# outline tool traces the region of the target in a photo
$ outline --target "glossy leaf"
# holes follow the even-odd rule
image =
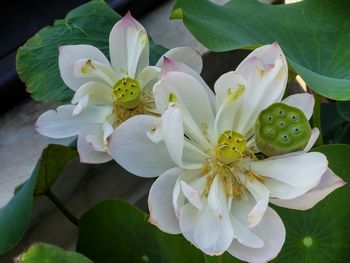
[[[31,176],[17,191],[12,199],[8,202],[6,206],[0,209],[0,254],[3,254],[8,251],[15,246],[16,243],[20,240],[28,226],[30,219],[32,210],[33,200],[33,193],[39,169],[39,165],[38,163]]]
[[[350,21],[349,11],[350,7],[350,2],[346,0],[331,1],[325,0],[306,0],[293,4],[273,6],[261,3],[255,0],[232,0],[222,7],[207,0],[177,0],[174,7],[176,18],[182,17],[184,23],[193,35],[210,50],[217,51],[225,51],[234,49],[252,47],[271,43],[275,41],[279,43],[286,55],[290,64],[302,77],[310,87],[322,95],[331,98],[339,100],[350,100],[350,52],[347,52],[350,44],[350,36],[348,28]]]
[[[286,227],[287,233],[286,241],[279,256],[271,262],[292,263],[296,262],[301,263],[313,262],[322,263],[337,262],[339,263],[348,261],[350,240],[348,224],[350,220],[350,207],[347,202],[350,198],[350,187],[347,185],[336,190],[310,210],[304,211],[299,211],[277,207],[273,207],[281,217]],[[313,150],[324,153],[327,157],[330,166],[335,173],[346,181],[350,181],[350,164],[349,160],[350,152],[350,145],[324,145]]]
[[[77,251],[87,256],[96,263],[123,262],[127,263],[138,262],[150,262],[154,263],[163,262],[179,262],[183,263],[204,262],[204,256],[200,251],[195,248],[180,235],[170,235],[162,232],[157,228],[147,222],[149,216],[123,201],[113,200],[107,200],[99,203],[83,215],[79,223],[79,238],[77,246]]]
[[[0,255],[8,251],[15,246],[17,242],[21,239],[29,224],[32,211],[34,190],[37,183],[37,179],[40,178],[37,189],[37,194],[42,194],[44,189],[51,185],[69,161],[68,159],[74,159],[77,155],[75,151],[70,149],[67,147],[59,145],[48,145],[43,151],[41,157],[36,166],[30,178],[16,190],[14,197],[9,201],[7,205],[0,210]]]
[[[73,91],[67,87],[61,79],[58,67],[58,47],[62,45],[81,44],[89,44],[97,47],[109,58],[109,35],[110,31],[114,25],[121,17],[103,1],[99,0],[94,0],[75,9],[68,14],[65,19],[55,21],[53,26],[44,28],[31,38],[18,50],[17,57],[17,69],[19,77],[26,83],[27,88],[34,100],[41,101],[69,101],[73,95]],[[150,63],[154,65],[165,50],[163,47],[151,44]]]
[[[64,170],[67,165],[73,160],[79,156],[77,151],[65,146],[61,145],[55,145],[53,144],[48,146],[43,154],[42,154],[40,162],[39,174],[37,180],[34,192],[34,195],[37,196],[44,195],[51,187]]]
[[[38,243],[33,245],[24,253],[18,257],[18,261],[22,263],[65,263],[63,262],[72,263],[94,263],[84,256],[78,253],[65,251],[62,249],[56,246],[42,243]]]

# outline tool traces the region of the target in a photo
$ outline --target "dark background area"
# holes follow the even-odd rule
[[[25,90],[25,86],[17,76],[15,64],[16,52],[19,47],[24,44],[26,40],[32,36],[43,27],[53,24],[54,20],[64,18],[69,11],[88,1],[84,0],[34,0],[30,1],[10,1],[2,2],[2,6],[0,12],[0,96],[0,115],[4,113],[30,96]],[[166,2],[166,0],[108,0],[109,5],[123,16],[129,10],[133,10],[133,16],[137,19],[145,15],[161,4]]]

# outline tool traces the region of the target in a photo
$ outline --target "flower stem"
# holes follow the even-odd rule
[[[77,226],[78,226],[78,220],[69,210],[63,203],[62,201],[58,199],[58,198],[55,194],[50,191],[52,190],[48,190],[45,194],[56,206],[66,217],[70,222]]]
[[[316,142],[316,145],[319,146],[323,145],[322,129],[321,124],[321,107],[320,96],[318,93],[314,92],[313,94],[315,99],[315,104],[313,114],[313,126],[318,128],[320,132],[320,136],[318,138]]]

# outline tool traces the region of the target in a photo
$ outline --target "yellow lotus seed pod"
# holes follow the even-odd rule
[[[242,157],[244,150],[245,152],[246,146],[246,139],[244,136],[237,132],[231,130],[227,130],[220,134],[220,135],[217,141],[216,149],[217,153],[217,157],[221,163],[225,164],[229,164]]]
[[[140,97],[141,89],[137,81],[131,78],[122,78],[115,84],[112,91],[115,102],[119,105],[123,107],[128,109],[132,109],[136,107],[138,105]]]

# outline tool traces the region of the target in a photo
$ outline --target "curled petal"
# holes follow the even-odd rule
[[[82,86],[76,91],[72,100],[72,104],[76,104],[77,103],[83,98],[87,95],[89,96],[89,103],[92,104],[99,104],[112,105],[113,103],[112,91],[110,87],[101,83],[95,82],[88,82]]]
[[[149,43],[147,33],[143,26],[138,21],[133,18],[129,12],[122,18],[122,19],[115,24],[111,31],[109,39],[110,56],[112,65],[118,76],[128,75],[132,78],[135,78],[141,70],[149,65]]]
[[[200,151],[197,152],[193,151],[187,147],[184,147],[185,143],[182,112],[178,109],[173,107],[170,107],[163,113],[162,118],[162,129],[165,142],[169,153],[172,159],[176,165],[182,168],[187,169],[197,169],[202,167],[203,163],[203,158],[204,154]],[[184,154],[184,151],[190,151],[192,154]],[[195,160],[199,160],[199,162],[194,162]],[[192,144],[188,143],[189,147]],[[183,158],[187,156],[190,158]]]
[[[84,58],[75,62],[73,66],[73,75],[77,78],[84,78],[89,80],[92,79],[98,82],[103,83],[112,87],[114,86],[118,79],[116,78],[115,73],[111,67],[97,61],[93,60],[89,58]]]
[[[189,47],[177,47],[169,50],[160,58],[156,65],[156,66],[161,67],[163,66],[163,58],[165,57],[173,61],[179,62],[186,65],[199,74],[200,74],[202,69],[203,63],[202,58],[198,52],[197,52],[193,49]]]
[[[328,163],[327,158],[322,154],[317,152],[313,152],[309,153],[300,152],[298,153],[289,154],[268,158],[264,160],[254,161],[250,163],[250,168],[256,173],[260,175],[274,179],[298,188],[305,188],[310,187],[314,185],[319,181],[321,177],[327,169]]]
[[[264,246],[264,241],[249,229],[248,226],[240,222],[236,217],[231,214],[231,219],[235,235],[236,238],[239,243],[245,246],[253,248],[260,248]]]
[[[203,207],[203,203],[201,199],[201,194],[199,190],[195,189],[184,181],[180,181],[180,183],[181,189],[184,195],[190,203],[198,209],[201,210]]]
[[[268,208],[261,222],[255,227],[251,229],[255,234],[264,241],[264,246],[260,248],[252,248],[244,245],[240,243],[236,240],[234,240],[228,250],[229,253],[241,260],[254,263],[263,263],[271,260],[277,256],[281,249],[285,240],[286,232],[282,221],[276,212],[272,209]]]
[[[147,91],[152,91],[152,89],[154,85],[159,79],[161,75],[161,70],[159,67],[153,66],[148,66],[144,68],[143,68],[137,77],[137,80],[142,90]]]
[[[73,70],[74,64],[78,61],[82,59],[89,59],[94,60],[105,65],[105,66],[110,67],[110,64],[108,60],[105,56],[100,50],[93,46],[89,45],[69,45],[65,46],[59,46],[59,54],[58,61],[60,73],[63,80],[66,85],[74,91],[81,87],[84,84],[94,79],[84,78],[85,79],[74,77]]]
[[[323,175],[320,182],[317,186],[313,188],[303,195],[293,199],[288,200],[274,199],[270,199],[270,202],[276,205],[288,208],[300,210],[306,210],[311,208],[319,202],[336,189],[345,185],[346,183],[339,177],[335,175],[331,169],[327,169],[327,170]]]
[[[311,118],[313,111],[315,100],[314,101],[314,96],[308,93],[299,93],[301,94],[296,94],[289,96],[282,101],[284,103],[291,106],[298,108],[303,111],[308,120]]]
[[[284,55],[278,44],[276,43],[269,45],[265,45],[255,50],[238,66],[236,71],[246,80],[247,84],[244,99],[240,108],[239,120],[234,130],[242,134],[245,134],[252,129],[260,112],[273,103],[280,101],[286,88],[288,73],[287,63]]]
[[[209,255],[220,255],[225,252],[232,242],[234,234],[231,222],[227,211],[220,214],[217,214],[208,204],[200,211],[189,203],[188,203],[181,208],[179,218],[181,231],[186,239],[188,240],[205,253]]]
[[[80,161],[83,163],[90,163],[95,164],[109,162],[112,158],[106,150],[106,146],[104,142],[104,133],[102,124],[90,124],[85,126],[80,130],[77,145],[78,153],[79,151]]]
[[[84,110],[77,115],[73,115],[73,111],[76,106],[74,105],[64,105],[57,108],[57,111],[53,110],[50,110],[41,115],[38,119],[36,124],[36,128],[39,133],[48,137],[58,139],[62,138],[66,138],[78,135],[79,129],[85,125],[90,124],[103,123],[106,119],[112,112],[112,107],[108,106],[91,106],[84,108]]]
[[[253,197],[255,199],[256,203],[251,211],[249,212],[247,220],[248,224],[248,227],[253,227],[260,223],[268,206],[269,198],[269,194],[270,194],[268,190],[263,184],[258,181],[252,181],[252,183],[249,179],[245,182],[247,183],[246,187]]]
[[[213,92],[205,82],[197,71],[185,64],[178,61],[172,59],[166,56],[163,56],[160,61],[163,59],[162,66],[162,75],[165,75],[169,72],[174,71],[182,72],[187,74],[193,77],[199,82],[200,82],[204,89],[206,91],[210,101],[211,106],[213,111],[215,110],[215,96]]]
[[[313,128],[311,134],[311,136],[308,142],[303,151],[306,152],[310,151],[313,146],[316,142],[320,134],[319,130],[317,129],[319,128]]]
[[[186,133],[190,138],[195,140],[205,147],[209,146],[208,141],[209,138],[213,138],[213,131],[214,115],[208,95],[203,86],[196,79],[189,75],[181,72],[176,72],[172,71],[163,76],[161,80],[154,86],[154,93],[156,105],[159,112],[163,113],[168,108],[169,104],[180,109],[183,115],[184,123],[184,129]]]
[[[149,138],[147,133],[153,129],[157,119],[156,117],[145,115],[137,115],[124,122],[114,130],[109,140],[109,149],[111,154],[117,163],[133,174],[144,177],[157,177],[169,169],[176,166],[169,155],[168,151],[164,142],[155,143]]]
[[[164,232],[173,234],[177,234],[181,233],[179,222],[175,214],[174,208],[172,205],[173,193],[176,181],[182,172],[180,168],[175,167],[166,171],[155,181],[150,190],[148,201],[149,208],[150,214],[149,222],[155,225]]]

